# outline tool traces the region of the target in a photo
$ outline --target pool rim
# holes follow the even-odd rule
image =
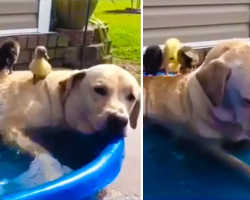
[[[115,141],[109,144],[100,154],[97,158],[80,169],[67,174],[60,178],[56,180],[40,185],[31,188],[21,192],[8,195],[1,197],[2,200],[13,200],[36,199],[46,199],[46,197],[50,196],[57,200],[58,194],[62,193],[62,191],[66,189],[67,191],[77,185],[79,188],[79,185],[86,185],[86,181],[92,182],[98,179],[97,177],[106,177],[107,180],[103,180],[102,183],[98,184],[94,186],[92,191],[84,191],[84,195],[78,198],[84,198],[91,195],[95,192],[97,192],[101,190],[115,180],[115,179],[120,173],[124,157],[125,151],[125,143],[124,138]],[[110,176],[107,177],[107,171],[111,171]],[[60,196],[60,199],[68,199],[68,198]],[[71,197],[72,200],[75,197]]]

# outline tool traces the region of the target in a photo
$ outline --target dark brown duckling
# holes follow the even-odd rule
[[[9,41],[4,42],[2,46],[0,48],[0,71],[4,69],[8,69],[9,70],[9,74],[11,74],[13,70],[15,63],[16,63],[19,56],[20,50],[20,45],[17,41],[11,40],[7,40]]]
[[[160,68],[162,64],[163,60],[163,54],[161,48],[158,46],[149,46],[145,51],[144,55],[143,56],[143,64],[145,71],[146,75],[151,75],[155,76]]]

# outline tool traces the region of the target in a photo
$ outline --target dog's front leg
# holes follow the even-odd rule
[[[219,159],[223,161],[233,167],[238,171],[242,172],[243,174],[248,176],[250,179],[250,165],[232,155],[231,155],[221,148],[217,146],[206,146],[206,150],[210,152],[208,153],[211,153]]]
[[[8,137],[4,137],[5,142],[9,143],[9,144],[17,146],[22,150],[28,152],[33,156],[34,156],[36,160],[39,164],[39,167],[41,167],[45,177],[46,181],[51,181],[56,179],[62,176],[63,174],[61,170],[56,169],[55,164],[58,165],[55,160],[46,149],[45,150],[42,146],[35,142],[25,135],[22,129],[14,128],[15,127],[8,129],[8,132],[4,135]]]
[[[197,144],[209,154],[215,157],[224,162],[229,166],[233,167],[238,171],[242,173],[250,178],[250,165],[249,165],[243,161],[225,151],[221,146],[221,141],[214,139],[209,140],[208,138],[201,137],[197,134],[186,134],[188,135],[183,135],[184,139],[190,140]],[[190,133],[194,133],[194,130],[193,132],[191,128],[190,130]]]

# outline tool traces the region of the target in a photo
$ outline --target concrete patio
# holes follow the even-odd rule
[[[122,170],[118,178],[103,192],[107,194],[102,198],[100,199],[107,200],[121,200],[128,199],[132,200],[141,199],[141,131],[143,127],[142,126],[140,117],[139,117],[137,129],[135,130],[129,128],[128,133],[128,135],[126,139],[126,154]]]

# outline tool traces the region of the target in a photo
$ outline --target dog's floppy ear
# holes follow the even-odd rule
[[[225,90],[225,86],[227,81],[231,74],[231,69],[225,64],[220,61],[216,60],[215,60],[209,63],[209,65],[205,67],[200,69],[196,74],[196,77],[201,87],[214,107],[217,107],[221,102],[223,98]]]
[[[130,119],[130,125],[134,130],[137,126],[137,123],[140,112],[141,102],[140,97],[136,102],[133,108],[131,113],[130,114],[129,121]]]
[[[75,72],[69,77],[65,79],[60,81],[59,84],[62,89],[63,93],[63,94],[62,98],[64,102],[69,95],[71,90],[74,86],[76,82],[82,80],[86,75],[86,70],[81,70],[83,71],[79,71]]]

